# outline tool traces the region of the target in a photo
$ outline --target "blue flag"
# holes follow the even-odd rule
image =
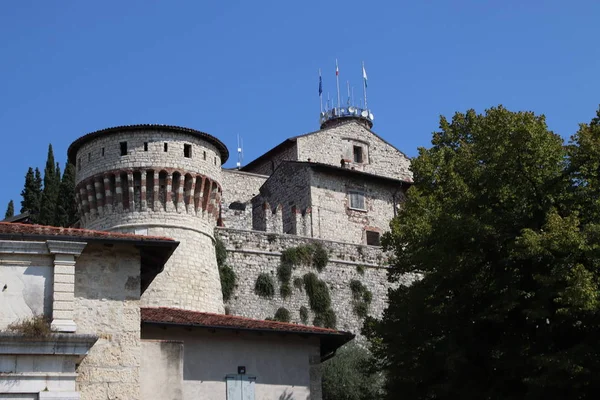
[[[321,96],[322,92],[322,78],[323,77],[319,76],[319,96]]]

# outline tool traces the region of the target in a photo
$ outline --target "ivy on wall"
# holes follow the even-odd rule
[[[291,320],[291,315],[289,311],[285,308],[284,307],[280,307],[276,312],[274,316],[273,320],[281,322],[288,322],[288,324]]]
[[[281,284],[280,290],[280,294],[284,299],[292,296],[291,279],[294,267],[302,265],[313,266],[320,272],[325,268],[329,260],[328,254],[324,247],[319,243],[315,243],[308,245],[302,245],[294,247],[290,247],[282,251],[280,264],[277,270],[277,275],[278,279]],[[297,289],[302,287],[302,282],[298,283],[295,280],[294,285]]]
[[[257,296],[270,299],[273,298],[275,292],[274,283],[272,278],[270,274],[266,273],[260,273],[255,283],[254,291]]]
[[[230,300],[235,288],[237,277],[234,270],[226,264],[227,258],[227,254],[225,246],[223,242],[219,238],[215,238],[215,251],[217,263],[219,271],[223,300],[226,302]]]
[[[370,306],[372,299],[372,294],[367,287],[357,280],[352,280],[350,283],[350,288],[352,293],[353,301],[352,300],[354,313],[358,316],[362,318],[366,317],[368,314]]]
[[[299,310],[299,312],[300,318],[303,324],[307,324],[308,320],[308,310],[305,306],[301,306]]]
[[[315,314],[315,318],[313,322],[314,326],[320,326],[334,329],[336,326],[336,317],[335,313],[331,307],[331,300],[328,287],[326,283],[318,278],[316,274],[312,273],[308,273],[303,276],[305,290],[309,299],[309,305],[311,309]]]

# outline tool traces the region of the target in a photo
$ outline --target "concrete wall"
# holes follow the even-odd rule
[[[237,366],[245,366],[247,375],[256,377],[255,392],[255,400],[269,400],[286,399],[305,400],[309,398],[313,400],[320,400],[320,394],[316,386],[321,384],[315,381],[321,376],[314,376],[311,382],[311,366],[319,353],[319,344],[317,339],[290,335],[285,336],[247,332],[233,332],[222,330],[210,332],[206,330],[169,327],[165,329],[151,325],[144,325],[143,339],[164,339],[184,341],[183,400],[226,400],[226,388],[225,377],[229,374],[237,374]],[[311,384],[315,388],[311,397]]]
[[[83,400],[117,399],[128,400],[140,399],[140,376],[139,372],[141,355],[140,336],[140,253],[132,246],[106,246],[99,244],[89,244],[77,261],[75,283],[75,300],[74,319],[78,327],[77,332],[95,334],[100,337],[78,368],[77,384]]]
[[[153,340],[142,340],[141,344],[142,352],[140,379],[141,385],[141,399],[179,400],[183,399],[183,369],[184,351],[183,342],[179,341]]]
[[[297,138],[298,160],[305,161],[310,157],[311,161],[339,166],[342,159],[346,159],[346,166],[352,168],[373,174],[405,180],[412,181],[412,173],[409,169],[410,161],[407,156],[374,134],[360,123],[351,121],[334,127],[318,131],[315,133]],[[364,163],[353,163],[353,149],[354,145],[363,147]]]
[[[223,226],[230,228],[241,229],[252,229],[252,199],[259,194],[260,188],[269,177],[265,175],[261,175],[234,170],[223,170],[223,192],[221,202],[221,216]],[[240,205],[244,206],[245,210],[240,210]],[[233,206],[232,207],[232,203],[237,203]]]
[[[46,255],[29,255],[25,257],[21,254],[3,254],[0,261],[0,330],[4,330],[9,324],[39,315],[51,316],[52,308],[53,278],[53,260],[50,254]]]
[[[226,305],[231,314],[260,319],[272,318],[279,307],[286,307],[290,311],[293,323],[302,323],[299,314],[300,307],[304,306],[309,309],[309,325],[313,324],[314,314],[310,309],[306,292],[293,287],[292,297],[285,299],[279,295],[280,284],[277,278],[277,268],[280,264],[281,251],[287,248],[317,242],[313,239],[289,235],[275,235],[263,232],[256,232],[217,228],[215,234],[223,240],[228,250],[227,264],[232,266],[237,276],[237,284],[232,297]],[[329,241],[317,241],[322,243],[329,253],[329,262],[326,269],[317,275],[328,284],[333,308],[337,317],[337,328],[359,334],[363,321],[353,310],[350,281],[356,279],[362,282],[372,293],[373,299],[369,309],[369,316],[380,317],[387,304],[387,292],[391,286],[387,279],[387,271],[384,267],[385,257],[380,248],[376,247]],[[271,299],[264,299],[254,293],[254,285],[259,274],[264,272],[270,274],[276,284],[275,296]],[[316,269],[305,266],[299,266],[293,270],[292,280],[309,272],[317,273]],[[407,275],[400,284],[409,284],[414,278]],[[364,266],[364,274],[359,273],[357,266]]]

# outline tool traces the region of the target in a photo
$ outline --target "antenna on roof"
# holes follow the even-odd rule
[[[237,144],[238,160],[236,166],[237,164],[237,169],[240,169],[243,161],[243,140],[238,133],[237,137],[237,141],[238,145]]]
[[[347,105],[350,106],[351,104],[351,93],[349,81],[347,81],[347,93],[348,91]]]

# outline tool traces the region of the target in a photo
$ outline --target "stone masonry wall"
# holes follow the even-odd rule
[[[306,293],[292,286],[293,294],[285,300],[279,294],[280,283],[277,278],[277,269],[280,263],[281,251],[287,248],[305,244],[315,243],[314,239],[289,235],[278,235],[262,232],[217,228],[214,234],[223,240],[228,251],[227,264],[233,268],[237,276],[237,285],[231,299],[226,305],[231,314],[260,319],[272,318],[279,307],[285,307],[290,311],[293,323],[302,323],[299,314],[300,306],[309,308],[309,317],[308,324],[311,325],[315,315],[310,309]],[[387,280],[387,271],[385,267],[385,257],[380,248],[376,247],[329,241],[320,241],[329,253],[329,264],[318,276],[328,284],[333,308],[337,317],[337,328],[359,334],[363,321],[354,313],[350,283],[353,279],[361,281],[372,293],[373,297],[368,314],[379,318],[387,304],[387,295],[390,284]],[[264,272],[270,274],[276,284],[275,296],[271,300],[262,298],[255,294],[254,287],[258,275]],[[309,272],[317,273],[316,269],[300,265],[293,270],[292,280]],[[412,282],[412,278],[408,276],[400,283],[405,284]],[[364,267],[364,275],[358,271],[358,266]]]
[[[383,183],[361,177],[341,177],[313,171],[311,181],[311,191],[314,237],[324,239],[366,244],[366,231],[378,232],[380,235],[389,230],[389,223],[394,216],[394,205],[403,201],[404,197],[402,187],[388,182]],[[354,209],[350,207],[349,193],[354,190],[364,194],[365,210]]]
[[[341,159],[345,160],[347,167],[373,174],[390,177],[403,180],[412,181],[412,173],[409,168],[411,163],[408,157],[359,123],[354,121],[350,121],[331,128],[321,130],[309,135],[297,137],[298,160],[306,161],[310,158],[312,162],[322,163],[339,166]],[[355,145],[363,148],[363,163],[353,163],[353,149]]]
[[[223,191],[221,201],[221,219],[224,226],[229,228],[244,229],[252,230],[252,199],[259,194],[260,188],[269,177],[265,175],[261,175],[234,170],[223,170]]]
[[[248,172],[265,175],[271,175],[278,167],[283,161],[294,161],[299,160],[298,156],[297,145],[294,143],[287,148],[275,154],[259,163],[250,170]]]
[[[140,339],[140,257],[139,252],[132,247],[117,246],[111,247],[89,244],[77,260],[76,266],[74,319],[77,324],[77,333],[98,335],[99,339],[78,367],[77,381],[82,400],[100,400],[111,399],[134,400],[139,399]]]

